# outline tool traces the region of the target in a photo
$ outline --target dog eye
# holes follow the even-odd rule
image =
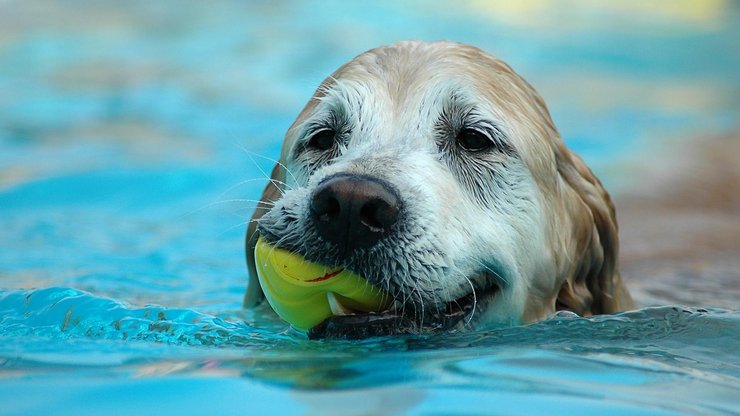
[[[456,138],[457,143],[465,150],[472,152],[480,152],[491,148],[494,146],[494,142],[485,134],[477,130],[469,128],[463,128],[458,134]]]
[[[313,148],[317,150],[324,151],[330,150],[334,145],[336,137],[336,132],[332,129],[323,129],[313,134],[308,142],[307,146]]]

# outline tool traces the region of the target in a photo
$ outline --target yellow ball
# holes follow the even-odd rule
[[[268,302],[279,316],[296,328],[305,331],[319,324],[332,315],[347,314],[354,312],[380,311],[388,308],[392,302],[390,297],[365,279],[341,267],[331,267],[307,261],[302,256],[268,244],[260,237],[257,242],[254,255],[259,281]]]

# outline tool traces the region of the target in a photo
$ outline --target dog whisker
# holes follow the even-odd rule
[[[247,211],[253,209],[257,207],[270,208],[272,207],[271,203],[264,201],[251,199],[239,198],[235,198],[233,199],[223,200],[211,202],[200,207],[180,215],[177,219],[182,219],[198,213],[207,209],[217,206],[232,203],[253,203],[257,206],[251,206],[241,207],[242,211]]]
[[[240,181],[223,191],[217,196],[213,199],[218,199],[222,197],[233,190],[243,185],[250,183],[257,182],[261,182],[265,180],[262,178],[250,178],[252,179],[247,179]]]
[[[477,302],[478,302],[475,285],[473,283],[470,278],[466,277],[468,276],[463,275],[464,278],[466,282],[470,285],[473,298],[473,303],[470,315],[465,323],[465,326],[469,326],[472,321],[477,308]]]
[[[286,172],[293,179],[294,183],[298,183],[298,180],[291,170],[284,164],[278,160],[251,151],[243,147],[242,146],[242,150],[249,154],[266,160],[274,163],[283,168]],[[288,186],[285,182],[280,182],[285,185]]]
[[[253,156],[248,152],[247,155],[251,161],[254,165],[267,180],[274,185],[281,195],[285,194],[284,186],[289,190],[291,189],[289,185],[282,181],[272,178],[271,175],[267,174],[261,166],[255,161]]]

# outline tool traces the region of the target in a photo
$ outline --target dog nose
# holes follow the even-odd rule
[[[342,253],[348,253],[358,248],[368,248],[377,243],[398,220],[400,209],[400,200],[393,188],[387,183],[379,179],[367,176],[339,174],[328,178],[315,189],[311,197],[311,208],[312,220],[321,238],[336,244]]]

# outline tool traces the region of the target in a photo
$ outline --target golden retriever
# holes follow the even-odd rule
[[[617,263],[618,239],[614,207],[606,190],[580,158],[565,147],[539,94],[505,63],[472,46],[457,43],[405,41],[367,51],[350,61],[324,80],[286,134],[281,155],[247,231],[246,246],[250,277],[244,306],[259,304],[263,296],[255,274],[253,250],[257,236],[318,263],[344,266],[391,294],[396,304],[386,312],[334,316],[310,332],[312,336],[352,337],[399,333],[418,333],[467,328],[493,324],[514,325],[542,319],[561,309],[584,315],[611,313],[632,307],[631,298],[621,279]]]

